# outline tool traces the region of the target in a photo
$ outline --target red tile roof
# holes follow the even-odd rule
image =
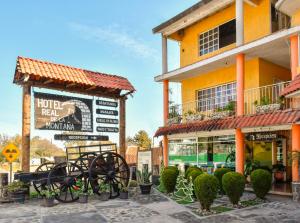
[[[292,124],[300,121],[300,110],[293,110],[289,109],[287,110],[283,110],[270,113],[250,115],[248,116],[230,117],[222,119],[209,120],[197,121],[189,123],[175,124],[165,127],[161,127],[156,131],[155,136],[156,137],[164,135],[179,134],[185,133],[206,131],[225,130],[240,128],[262,127],[269,126]]]
[[[112,89],[125,90],[133,92],[135,90],[131,83],[125,78],[120,76],[91,71],[87,70],[49,62],[28,58],[22,57],[18,57],[14,81],[16,83],[21,80],[24,75],[29,75],[30,80],[34,79],[35,80],[43,79],[66,83],[69,84],[76,84],[89,87],[99,87],[108,89]]]
[[[281,94],[283,96],[285,96],[300,90],[300,74],[296,76],[295,79],[292,80],[288,86],[286,86]]]

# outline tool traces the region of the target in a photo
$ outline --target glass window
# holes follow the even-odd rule
[[[224,85],[218,86],[211,88],[197,91],[198,111],[207,111],[225,107],[230,101],[236,101],[236,84],[235,82],[233,83],[229,83]]]

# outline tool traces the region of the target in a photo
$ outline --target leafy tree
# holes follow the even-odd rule
[[[139,132],[135,134],[135,135],[131,140],[130,136],[128,139],[127,137],[127,142],[128,140],[134,143],[138,146],[143,148],[147,148],[151,147],[151,139],[146,131],[142,130],[139,131]]]

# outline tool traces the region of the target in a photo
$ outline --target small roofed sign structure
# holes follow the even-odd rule
[[[120,76],[91,71],[74,67],[23,57],[18,57],[14,77],[13,83],[23,86],[22,129],[22,171],[29,171],[30,142],[31,104],[31,87],[36,87],[81,94],[100,97],[104,97],[119,100],[119,140],[120,154],[125,158],[125,107],[127,95],[132,94],[135,90],[131,83],[125,78]]]

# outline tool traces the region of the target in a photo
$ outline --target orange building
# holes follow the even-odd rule
[[[300,1],[284,0],[203,0],[153,29],[153,33],[160,33],[162,37],[162,73],[155,77],[155,81],[163,83],[163,115],[164,125],[157,130],[156,136],[163,136],[164,154],[164,165],[182,164],[187,165],[196,165],[213,169],[220,166],[227,166],[247,175],[248,167],[273,169],[274,181],[298,182],[300,177],[298,159],[289,158],[300,151],[300,106],[297,91],[297,76],[300,72],[299,63]],[[180,68],[173,70],[168,70],[168,41],[177,41],[180,46]],[[169,104],[169,85],[170,81],[181,85],[181,104]],[[287,89],[293,89],[289,93]]]

